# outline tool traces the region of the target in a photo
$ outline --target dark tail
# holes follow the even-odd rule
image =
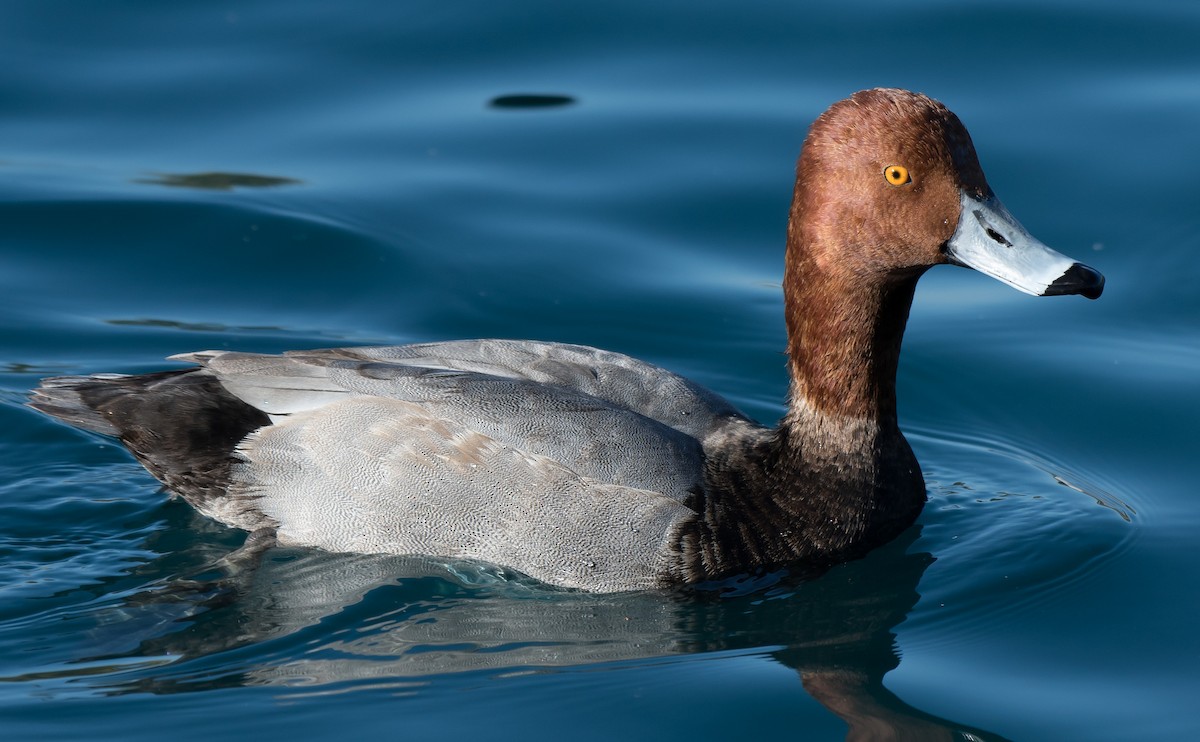
[[[29,406],[42,412],[57,418],[73,426],[93,432],[114,437],[119,435],[119,431],[100,414],[83,400],[79,388],[101,384],[100,377],[72,376],[44,378],[39,387],[32,391]]]
[[[45,379],[32,394],[28,405],[81,429],[117,437],[157,479],[195,504],[223,494],[228,486],[234,449],[248,433],[271,423],[266,414],[228,393],[214,376],[201,369],[194,368],[131,376],[125,375],[65,376]]]

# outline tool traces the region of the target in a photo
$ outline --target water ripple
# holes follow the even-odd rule
[[[909,435],[923,462],[931,498],[921,519],[924,526],[920,543],[938,558],[922,585],[922,607],[906,626],[918,630],[920,645],[946,646],[981,637],[1010,615],[1034,612],[1101,577],[1104,565],[1133,547],[1140,535],[1136,494],[1124,491],[1097,472],[1083,473],[1001,436],[973,437],[927,431]]]

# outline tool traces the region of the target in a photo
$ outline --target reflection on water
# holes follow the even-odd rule
[[[444,563],[417,557],[350,555],[260,547],[255,540],[190,575],[128,597],[105,610],[84,647],[108,646],[110,654],[76,658],[63,669],[43,671],[39,677],[73,676],[108,695],[177,693],[239,686],[273,686],[307,694],[385,687],[415,692],[447,675],[475,672],[498,676],[584,666],[736,650],[757,650],[796,671],[806,691],[850,726],[848,739],[1000,739],[995,735],[928,715],[906,704],[883,686],[884,675],[899,664],[893,631],[918,601],[917,585],[933,557],[926,553],[907,553],[920,531],[914,528],[903,538],[860,561],[838,567],[815,581],[763,578],[771,586],[752,591],[714,589],[598,595],[553,589],[487,565]],[[253,654],[230,651],[253,646]]]
[[[180,174],[158,173],[145,177],[133,179],[134,183],[209,190],[229,191],[236,187],[263,188],[303,184],[301,180],[285,177],[257,175],[253,174],[217,172],[200,172],[202,173]]]

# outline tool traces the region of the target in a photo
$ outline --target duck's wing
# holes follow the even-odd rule
[[[248,500],[274,523],[279,541],[348,552],[419,554],[485,561],[511,567],[550,584],[600,591],[652,588],[668,580],[676,566],[679,531],[696,513],[674,500],[656,493],[589,479],[549,458],[518,449],[459,422],[432,413],[422,405],[391,398],[350,395],[328,405],[295,413],[250,435],[239,447],[240,460],[233,465],[231,497]]]
[[[298,415],[312,425],[324,424],[328,417],[303,415],[355,397],[405,401],[419,406],[431,417],[459,425],[513,448],[557,461],[580,476],[623,486],[654,491],[683,502],[703,484],[704,452],[696,433],[705,434],[724,418],[743,419],[719,398],[677,376],[626,357],[574,346],[536,344],[532,351],[519,342],[483,341],[388,348],[356,348],[288,353],[282,356],[235,353],[207,352],[178,357],[203,364],[230,393],[267,414],[279,425]],[[595,353],[601,362],[586,366],[580,361]],[[340,440],[331,434],[324,445],[336,447]]]
[[[703,441],[713,430],[721,428],[733,421],[750,422],[730,403],[715,393],[675,373],[623,354],[580,345],[531,341],[486,339],[361,349],[365,357],[476,371],[493,375],[514,377],[575,390],[648,417]]]
[[[734,422],[754,425],[722,397],[677,374],[626,355],[585,346],[549,342],[485,339],[394,346],[345,348],[286,352],[283,357],[310,365],[311,379],[325,375],[315,368],[327,364],[369,376],[376,371],[371,362],[423,368],[429,372],[471,372],[494,377],[521,379],[577,392],[652,419],[702,441]],[[217,371],[240,369],[247,363],[272,363],[266,357],[224,353],[200,353],[179,357],[205,364]],[[339,375],[339,383],[354,384],[343,375]],[[307,383],[297,377],[297,390]]]

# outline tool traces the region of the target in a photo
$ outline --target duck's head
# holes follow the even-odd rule
[[[805,253],[789,256],[789,264],[813,263],[825,276],[885,283],[888,278],[918,275],[933,264],[949,263],[972,268],[1030,294],[1041,295],[1079,294],[1095,300],[1103,291],[1104,279],[1099,272],[1053,250],[1030,235],[1008,212],[987,183],[969,135],[959,119],[942,104],[923,95],[893,88],[862,91],[831,106],[811,127],[798,164],[788,249]]]

